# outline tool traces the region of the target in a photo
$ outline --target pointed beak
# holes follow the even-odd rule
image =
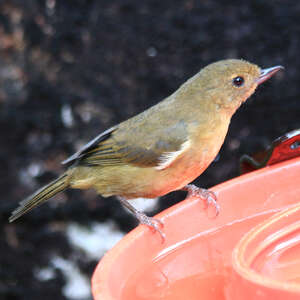
[[[270,78],[276,73],[280,70],[285,68],[282,66],[276,66],[274,67],[273,67],[265,69],[261,69],[261,72],[259,77],[256,82],[257,82],[258,85],[262,83]]]

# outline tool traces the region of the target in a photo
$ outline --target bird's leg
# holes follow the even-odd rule
[[[211,212],[212,209],[212,216],[214,217],[218,215],[220,210],[220,206],[217,202],[217,197],[215,193],[211,191],[206,189],[200,188],[192,184],[189,184],[182,188],[182,190],[189,192],[188,193],[187,197],[195,197],[200,199],[203,201],[204,209],[206,209]]]
[[[160,228],[161,227],[163,227],[163,222],[158,219],[157,219],[150,217],[143,213],[139,211],[133,206],[128,202],[128,200],[122,197],[118,196],[118,198],[122,205],[126,208],[138,219],[141,224],[145,224],[146,225],[155,232],[157,231],[160,235],[162,239],[163,243],[165,239],[165,235],[163,232]]]

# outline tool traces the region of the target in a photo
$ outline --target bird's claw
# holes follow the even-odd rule
[[[194,185],[189,185],[184,188],[184,190],[188,191],[188,196],[186,197],[194,197],[199,198],[201,199],[203,204],[203,208],[207,210],[209,216],[211,217],[215,217],[219,214],[220,210],[220,206],[217,202],[217,198],[216,194],[212,191],[206,189],[200,188]]]
[[[138,213],[137,217],[140,223],[148,226],[152,231],[157,232],[159,233],[162,239],[162,242],[166,241],[165,240],[165,235],[163,231],[160,228],[164,226],[163,222],[160,220],[152,217],[148,217],[148,216],[142,213]]]

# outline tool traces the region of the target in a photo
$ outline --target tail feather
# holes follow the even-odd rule
[[[64,174],[40,189],[33,194],[19,203],[19,207],[12,212],[12,214],[9,219],[9,222],[13,222],[24,214],[31,210],[35,207],[38,206],[44,202],[58,193],[66,189],[69,185],[69,181],[68,174],[66,173]]]

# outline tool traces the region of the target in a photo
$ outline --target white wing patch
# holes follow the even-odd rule
[[[188,140],[181,145],[180,150],[172,152],[169,152],[163,153],[159,159],[160,162],[159,162],[158,166],[155,167],[155,169],[160,170],[162,170],[166,168],[172,164],[176,159],[178,157],[190,147],[190,141]]]

